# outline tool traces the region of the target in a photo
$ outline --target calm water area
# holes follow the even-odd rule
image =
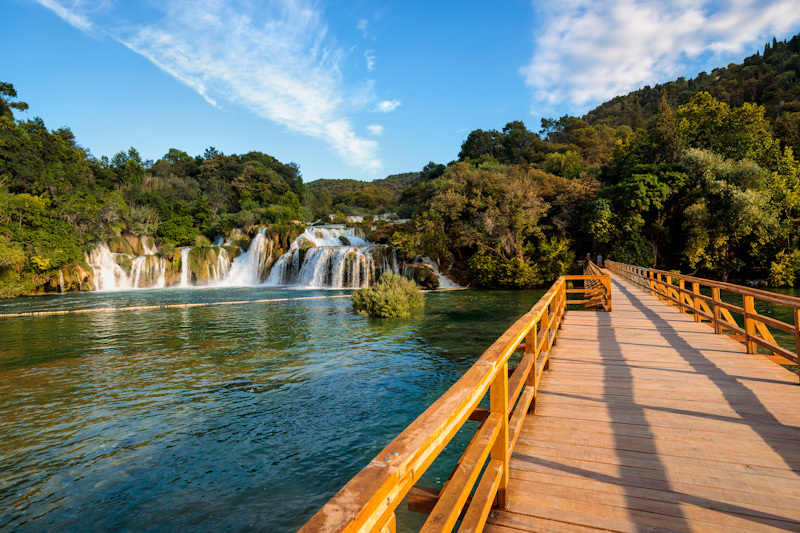
[[[159,531],[222,530],[295,531],[344,484],[457,379],[498,336],[537,301],[543,292],[456,291],[426,294],[426,309],[407,319],[377,320],[352,313],[349,299],[325,299],[228,306],[0,319],[0,531]],[[295,291],[251,288],[73,294],[0,301],[0,313],[331,295],[337,291]],[[462,435],[427,475],[426,485],[440,483],[466,443]],[[419,514],[404,512],[401,521],[419,523]]]

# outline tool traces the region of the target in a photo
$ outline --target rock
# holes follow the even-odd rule
[[[411,278],[423,289],[437,289],[439,286],[439,278],[428,265],[421,264],[403,264],[403,271],[411,273]]]

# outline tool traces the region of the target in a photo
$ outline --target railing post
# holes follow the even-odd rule
[[[686,312],[685,303],[685,280],[681,279],[679,281],[679,312],[682,314]]]
[[[693,299],[694,319],[695,322],[703,322],[698,312],[701,308],[700,300],[699,295],[700,297],[700,290],[698,282],[692,282],[693,286],[693,295],[694,295]]]
[[[612,312],[612,302],[611,289],[610,276],[604,276],[603,281],[606,304],[606,312]]]
[[[754,301],[754,296],[743,295],[744,323],[745,321],[746,343],[747,353],[752,354],[758,353],[756,343],[751,339],[755,336],[756,328],[755,321],[751,316],[755,314]]]
[[[508,365],[506,361],[492,383],[490,389],[490,412],[501,414],[501,423],[500,432],[491,450],[491,459],[501,461],[503,466],[501,479],[497,494],[497,506],[504,509],[507,505],[507,490],[509,479],[508,471],[509,467],[509,452],[508,447],[509,439],[508,416],[509,409],[508,400]]]
[[[720,307],[718,306],[718,302],[720,302],[720,289],[715,287],[712,288],[713,308],[713,324],[715,333],[719,334],[723,331],[719,323],[721,315]]]
[[[654,275],[653,277],[653,272],[649,271],[648,272],[648,276],[650,287],[650,293],[651,297],[655,296],[654,290],[655,286]]]

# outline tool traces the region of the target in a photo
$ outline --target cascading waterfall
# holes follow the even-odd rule
[[[189,255],[191,251],[191,247],[185,247],[181,249],[180,278],[180,287],[190,287],[191,273],[189,262]]]
[[[132,260],[130,273],[131,287],[136,288],[164,288],[166,285],[166,259],[153,255],[145,255],[136,257]]]
[[[64,279],[63,272],[60,268],[59,271],[59,283],[60,293],[64,294],[65,290],[65,284]]]
[[[174,286],[185,288],[201,285],[215,287],[235,287],[264,285],[277,287],[351,289],[366,287],[374,283],[383,272],[390,271],[413,277],[413,268],[401,268],[393,249],[367,241],[361,230],[342,227],[313,227],[307,229],[292,242],[288,251],[275,260],[274,255],[276,243],[263,227],[253,238],[248,249],[232,260],[228,248],[242,233],[238,230],[230,232],[225,240],[217,239],[214,247],[184,247],[180,249],[180,263],[171,263],[169,257],[175,260],[177,256],[160,257],[156,247],[148,247],[148,236],[140,237],[144,255],[134,257],[123,253],[113,253],[107,244],[99,244],[85,259],[93,270],[95,291],[114,291]],[[458,287],[439,272],[436,264],[422,257],[411,264],[429,269],[439,277],[439,283],[442,288]]]
[[[273,267],[265,285],[274,286],[292,286],[304,288],[359,288],[368,286],[387,269],[397,272],[395,254],[382,245],[377,245],[366,240],[358,230],[347,228],[309,228],[293,242],[288,252],[280,258]]]
[[[252,241],[248,250],[235,259],[233,263],[231,264],[226,276],[219,282],[219,286],[251,286],[258,285],[263,279],[264,271],[272,255],[274,242],[266,236],[266,229],[262,229]]]
[[[112,253],[107,244],[101,243],[87,255],[86,260],[93,270],[95,290],[100,291],[129,290],[132,286],[127,272],[117,261],[118,257],[125,254]]]

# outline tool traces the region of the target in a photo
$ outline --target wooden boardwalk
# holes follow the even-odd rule
[[[511,459],[507,509],[491,511],[485,531],[496,533],[515,531],[800,531],[800,391],[797,376],[760,355],[747,355],[745,346],[682,314],[630,283],[613,276],[613,313],[567,312],[551,357],[550,370],[543,375],[536,401],[536,415],[526,417]]]

